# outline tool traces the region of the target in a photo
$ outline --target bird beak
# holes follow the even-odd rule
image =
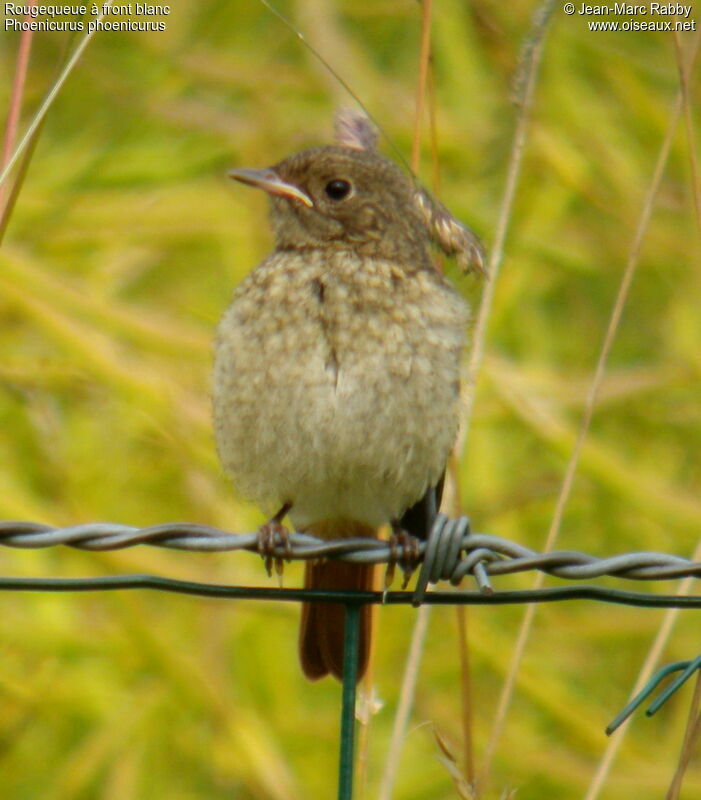
[[[304,191],[293,185],[282,180],[273,169],[233,169],[228,172],[228,176],[245,184],[262,189],[270,194],[300,201],[309,208],[314,207],[311,199]]]

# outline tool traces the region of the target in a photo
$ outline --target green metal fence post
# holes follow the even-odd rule
[[[355,720],[355,709],[361,606],[355,603],[345,603],[344,658],[341,721],[339,776],[338,795],[338,800],[352,800],[354,760]]]

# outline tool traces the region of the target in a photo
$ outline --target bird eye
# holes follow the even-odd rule
[[[326,184],[325,191],[328,197],[335,201],[339,201],[345,199],[350,194],[352,187],[349,181],[342,179],[335,179]]]

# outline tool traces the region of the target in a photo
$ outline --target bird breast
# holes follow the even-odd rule
[[[215,431],[220,458],[241,492],[270,511],[290,501],[292,522],[299,528],[323,519],[346,518],[377,526],[398,516],[439,479],[457,431],[460,357],[465,335],[466,305],[434,269],[407,270],[391,262],[362,258],[349,252],[328,253],[314,250],[301,252],[275,252],[241,283],[218,328],[213,394]]]

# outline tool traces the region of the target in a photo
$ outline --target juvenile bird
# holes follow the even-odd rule
[[[287,513],[294,528],[325,539],[377,536],[378,528],[389,521],[396,532],[425,533],[458,426],[459,372],[467,318],[467,306],[432,264],[428,243],[445,239],[447,251],[461,238],[480,254],[475,238],[376,149],[371,127],[364,118],[341,116],[337,121],[337,144],[304,150],[265,170],[233,169],[231,178],[265,190],[271,197],[275,250],[241,282],[218,327],[213,388],[215,434],[220,459],[241,493],[275,514],[265,531],[275,530]],[[310,679],[343,674],[344,606],[332,603],[310,603],[303,606],[299,644],[302,669]],[[305,588],[371,590],[373,567],[333,560],[306,564]],[[358,676],[366,670],[370,645],[370,606],[362,607]]]

